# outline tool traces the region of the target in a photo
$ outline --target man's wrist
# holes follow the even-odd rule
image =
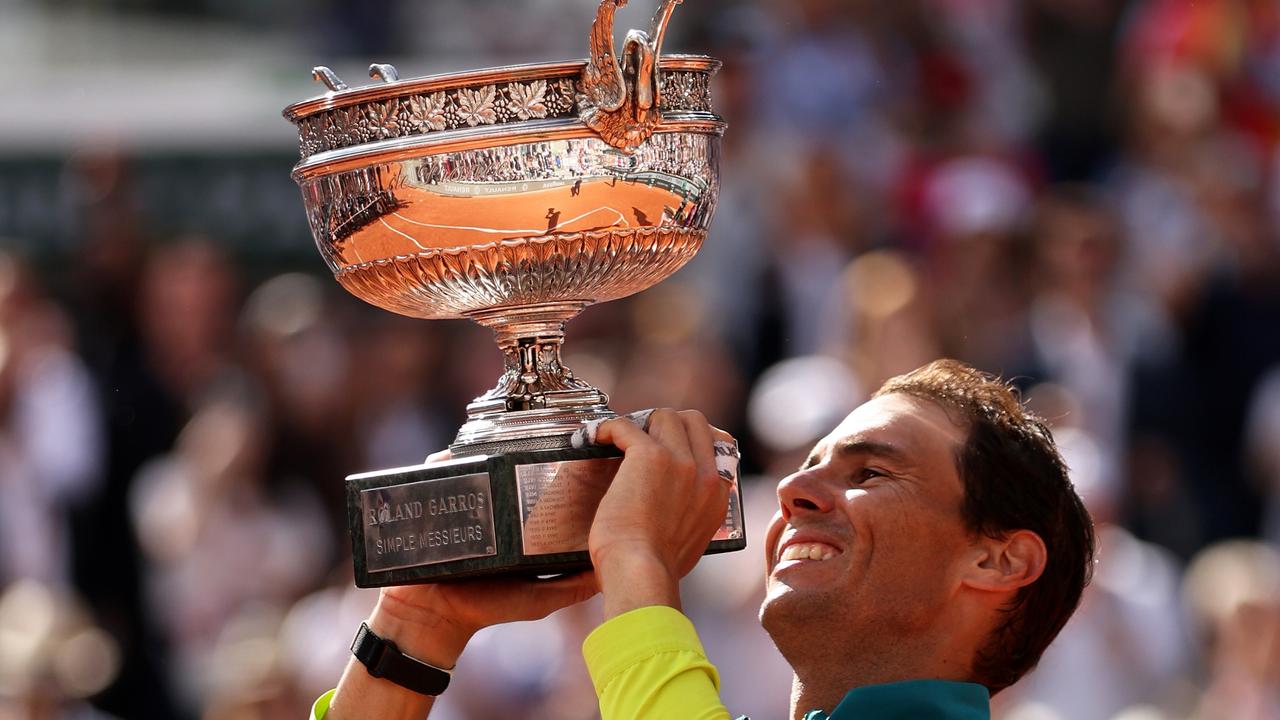
[[[678,583],[679,579],[661,558],[643,547],[635,548],[611,548],[609,552],[600,554],[594,559],[597,575],[604,598],[604,616],[606,620],[641,607],[660,605],[681,609]]]
[[[402,652],[435,666],[446,669],[452,669],[475,631],[461,627],[433,609],[403,600],[390,590],[384,590],[367,622],[370,629],[379,636],[395,643]]]

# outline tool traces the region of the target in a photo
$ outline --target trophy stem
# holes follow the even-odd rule
[[[469,318],[493,330],[504,359],[504,371],[496,386],[467,405],[468,420],[459,431],[451,450],[455,456],[569,447],[569,437],[584,421],[615,416],[607,407],[608,395],[579,379],[562,363],[561,350],[564,340],[564,323],[586,308],[586,302],[560,302],[483,310],[468,314]]]

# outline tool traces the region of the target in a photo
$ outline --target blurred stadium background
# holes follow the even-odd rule
[[[946,354],[1014,379],[1053,426],[1102,534],[1101,562],[1082,608],[1034,674],[996,699],[1005,720],[1280,718],[1280,108],[1280,5],[1273,0],[688,0],[677,12],[667,49],[706,52],[726,60],[713,94],[728,122],[720,207],[704,252],[676,277],[634,298],[593,308],[570,327],[569,365],[613,394],[615,409],[690,405],[745,441],[748,515],[756,536],[772,509],[772,486],[825,430],[887,377]],[[290,172],[297,140],[279,109],[318,92],[308,69],[321,63],[358,82],[370,62],[394,62],[405,76],[584,55],[593,0],[279,0],[9,0],[0,6],[0,718],[304,718],[312,699],[335,683],[372,594],[352,589],[340,494],[345,473],[417,462],[449,441],[466,403],[496,378],[499,359],[487,332],[464,323],[409,321],[363,306],[323,273]],[[600,612],[589,604],[537,622],[487,631],[467,651],[436,718],[595,718],[577,646]],[[687,581],[688,606],[721,673],[729,708],[762,719],[785,716],[789,675],[753,617],[761,594],[759,550],[706,560]],[[643,27],[654,3],[633,0],[619,25]]]

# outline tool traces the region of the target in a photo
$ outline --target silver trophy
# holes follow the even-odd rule
[[[663,0],[649,31],[628,31],[620,56],[614,46],[613,13],[627,0],[602,0],[590,32],[590,59],[489,69],[401,80],[391,65],[371,65],[373,84],[351,88],[324,66],[313,71],[330,92],[285,108],[284,115],[298,126],[302,159],[291,174],[300,185],[316,244],[338,280],[350,293],[374,305],[404,315],[428,319],[469,318],[493,330],[504,359],[504,373],[493,388],[469,404],[448,461],[354,475],[346,479],[357,585],[376,586],[505,573],[550,574],[588,566],[586,543],[592,515],[622,456],[615,448],[572,448],[569,437],[586,422],[613,417],[606,394],[573,374],[560,360],[566,322],[590,304],[625,297],[663,280],[691,259],[704,241],[717,198],[719,144],[726,125],[712,110],[709,83],[720,62],[706,56],[661,56],[662,37],[678,0]],[[741,549],[745,544],[734,456],[734,490],[725,523],[707,552]]]

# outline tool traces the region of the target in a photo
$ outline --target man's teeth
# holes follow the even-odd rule
[[[797,543],[788,546],[784,549],[780,557],[780,561],[797,560],[819,560],[824,561],[833,557],[838,553],[831,546],[821,543]]]

